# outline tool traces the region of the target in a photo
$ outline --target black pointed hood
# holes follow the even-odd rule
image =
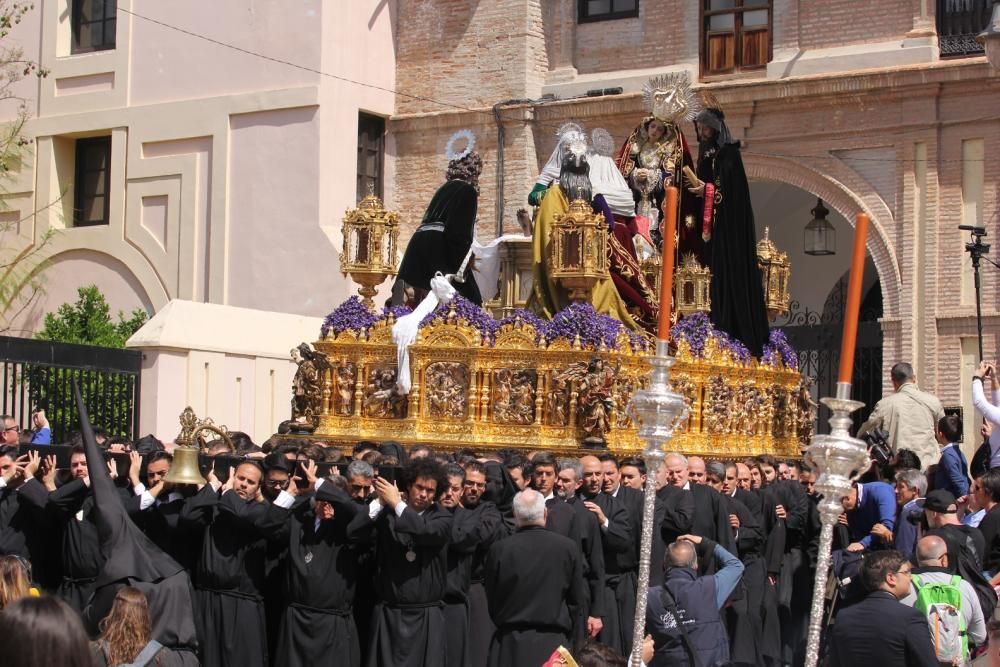
[[[98,445],[78,386],[74,381],[74,395],[78,408],[90,481],[95,503],[94,515],[102,552],[106,559],[95,584],[99,587],[123,580],[155,582],[175,574],[184,569],[149,539],[129,518],[118,493],[108,473],[106,462]]]

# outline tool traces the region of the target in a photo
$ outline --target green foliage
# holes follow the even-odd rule
[[[124,348],[127,340],[146,322],[147,314],[143,309],[135,309],[127,319],[123,312],[119,311],[117,322],[113,321],[105,298],[95,284],[78,288],[78,300],[73,304],[65,303],[60,306],[55,313],[49,313],[45,316],[43,328],[36,334],[36,338],[53,341],[93,345],[105,347]]]

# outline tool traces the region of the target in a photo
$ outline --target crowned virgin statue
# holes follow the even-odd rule
[[[686,120],[693,120],[700,108],[696,97],[691,90],[686,74],[675,74],[656,76],[643,86],[644,104],[649,113],[642,120],[619,150],[616,162],[633,193],[637,226],[641,234],[648,233],[658,247],[662,242],[661,224],[664,218],[663,203],[666,186],[677,185],[681,192],[678,215],[678,255],[693,253],[703,265],[707,263],[707,235],[703,235],[699,217],[700,205],[681,186],[684,167],[694,170],[694,162],[679,123]]]

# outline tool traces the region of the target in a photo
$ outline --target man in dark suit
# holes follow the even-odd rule
[[[963,432],[961,418],[954,414],[942,417],[938,422],[936,432],[936,438],[941,447],[941,455],[936,468],[933,481],[933,488],[946,490],[952,493],[956,498],[961,499],[968,495],[971,483],[968,474],[969,467],[965,456],[959,446]]]
[[[488,663],[490,667],[519,667],[523,665],[541,665],[559,645],[568,646],[575,633],[573,625],[586,617],[577,608],[587,602],[587,592],[584,582],[582,561],[577,544],[570,539],[545,529],[546,503],[540,492],[526,488],[514,498],[513,508],[517,529],[511,537],[496,542],[489,550],[484,568],[484,581],[491,617],[497,629],[491,645]]]
[[[869,592],[866,598],[853,606],[842,609],[838,616],[829,640],[830,652],[828,667],[851,667],[862,664],[876,664],[882,667],[935,667],[939,665],[931,642],[926,619],[922,613],[898,602],[911,591],[911,565],[899,551],[886,550],[871,553],[865,558],[860,574],[863,585]]]

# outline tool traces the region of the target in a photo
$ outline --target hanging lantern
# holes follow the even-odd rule
[[[675,271],[674,284],[674,301],[678,319],[691,313],[698,312],[710,312],[711,306],[710,289],[712,275],[710,269],[701,265],[693,254],[689,253],[684,256],[679,268]]]
[[[371,192],[361,202],[357,209],[350,209],[345,214],[342,227],[343,239],[343,251],[339,257],[342,273],[350,275],[353,280],[361,286],[358,291],[367,307],[374,310],[373,296],[377,293],[377,287],[389,276],[397,274],[397,245],[399,230],[398,216],[396,212],[386,211],[381,200]]]
[[[816,207],[812,208],[813,219],[805,226],[804,233],[803,250],[805,254],[816,256],[834,255],[836,251],[836,230],[826,218],[830,211],[823,204],[822,199],[818,198]]]
[[[976,41],[983,45],[985,53],[990,64],[996,69],[1000,69],[1000,1],[994,0],[991,18],[985,30],[977,35]]]
[[[607,259],[607,227],[604,217],[593,212],[589,203],[582,199],[575,199],[565,214],[557,214],[554,218],[550,241],[550,266],[552,278],[560,283],[569,293],[570,298],[575,302],[589,301],[592,289],[601,280],[610,278]]]
[[[762,280],[766,306],[769,318],[773,319],[779,315],[787,315],[789,311],[790,297],[789,293],[790,273],[790,264],[787,253],[780,251],[769,238],[769,228],[765,227],[764,238],[757,243],[757,258]]]

